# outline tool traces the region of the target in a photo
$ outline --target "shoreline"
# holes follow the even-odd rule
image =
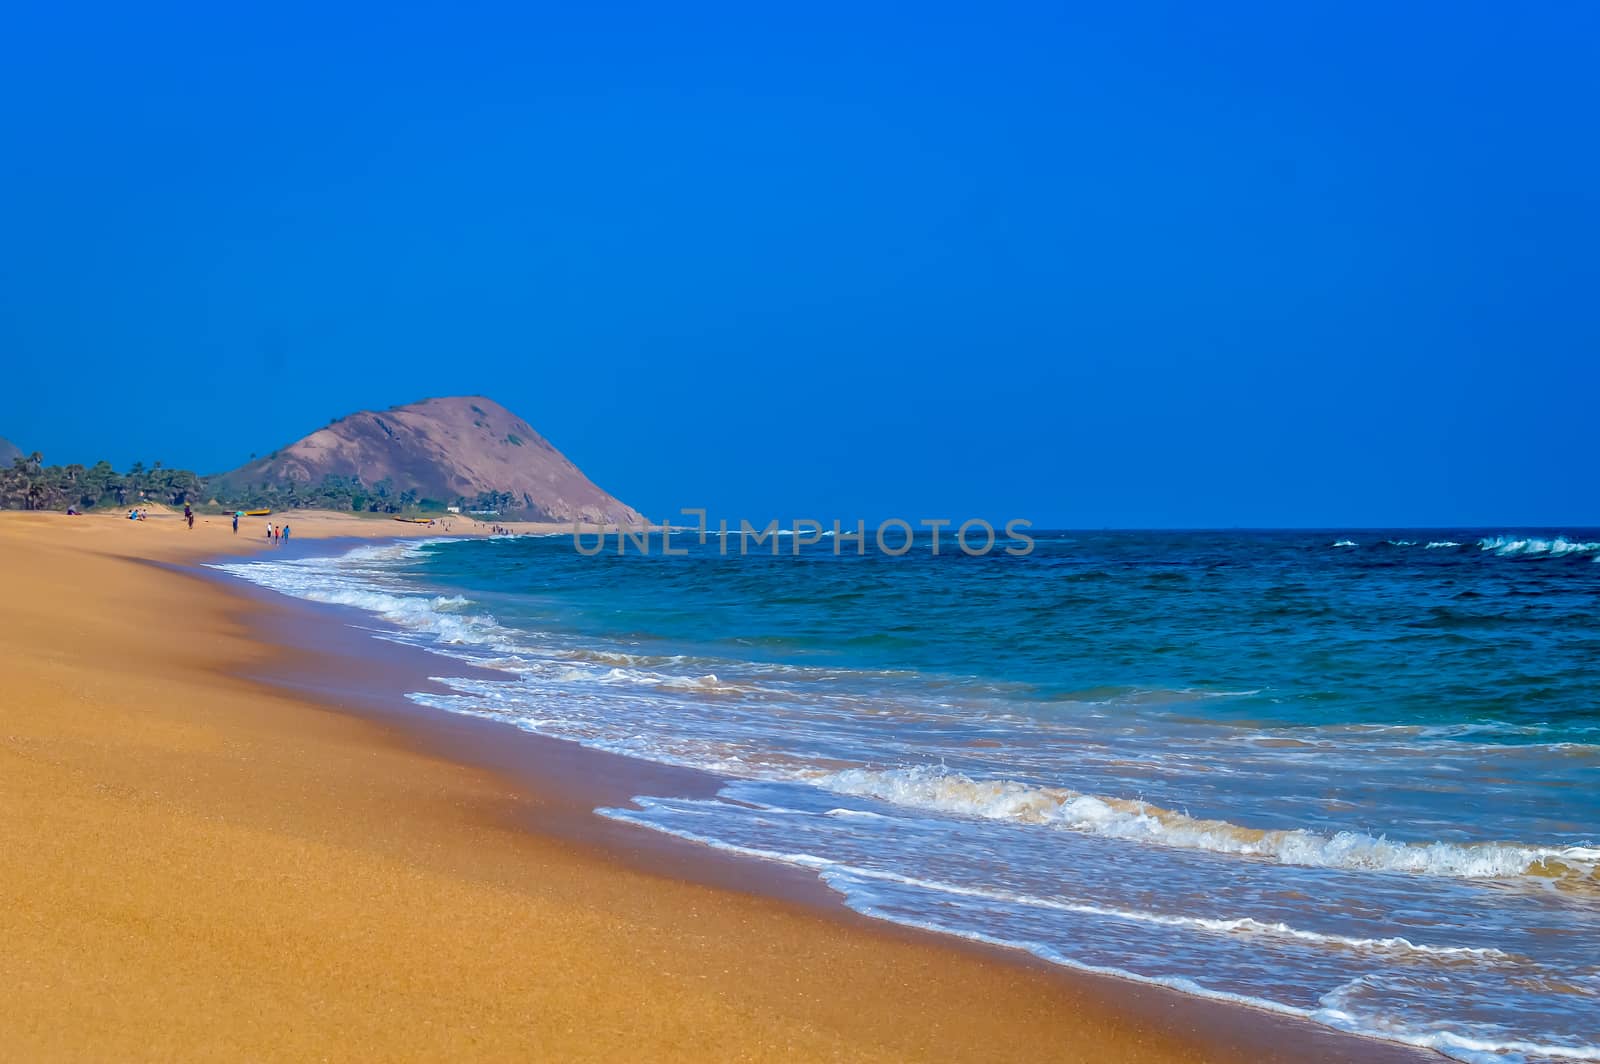
[[[715,784],[715,778],[600,753],[510,727],[411,706],[401,681],[426,680],[426,651],[377,641],[323,610],[193,570],[210,555],[251,552],[252,537],[153,521],[128,531],[122,518],[0,514],[0,570],[7,578],[0,652],[15,683],[5,709],[6,798],[38,815],[12,817],[0,873],[10,901],[5,936],[20,948],[0,964],[19,1001],[0,1034],[31,1057],[252,1055],[509,1055],[719,1057],[775,1054],[872,1058],[1439,1060],[1434,1054],[1142,983],[1060,968],[1021,954],[855,915],[811,874],[733,857],[594,815],[584,796]],[[364,520],[294,515],[297,541],[360,530],[373,540],[401,538]],[[79,894],[72,873],[112,888],[110,900]],[[237,924],[263,925],[277,941],[238,941]],[[172,859],[153,867],[135,839]],[[123,991],[91,1000],[88,985]],[[214,849],[187,846],[199,833]]]
[[[837,896],[808,871],[736,856],[596,814],[595,807],[630,805],[635,795],[646,792],[688,797],[713,796],[724,778],[696,769],[660,764],[585,747],[579,743],[520,729],[501,721],[449,713],[413,703],[406,695],[423,689],[447,690],[430,678],[442,670],[458,676],[504,679],[503,675],[412,645],[384,640],[372,632],[386,623],[359,609],[294,599],[209,568],[204,562],[173,566],[173,571],[221,588],[224,592],[292,620],[288,629],[270,629],[244,615],[261,643],[279,652],[273,660],[239,674],[241,678],[297,695],[391,731],[419,751],[494,772],[519,789],[540,794],[540,815],[526,829],[593,849],[636,870],[754,895],[772,895],[865,920],[842,906]],[[751,889],[752,879],[762,880],[759,889]]]

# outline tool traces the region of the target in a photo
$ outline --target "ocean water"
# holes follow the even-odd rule
[[[368,610],[375,634],[437,650],[446,694],[415,693],[415,701],[650,760],[707,769],[728,781],[711,800],[647,794],[604,815],[729,851],[810,868],[854,909],[875,917],[1026,950],[1046,960],[1307,1016],[1329,1026],[1434,1048],[1459,1060],[1600,1061],[1600,531],[1483,529],[1450,531],[1061,533],[1040,535],[1031,556],[933,554],[924,538],[906,556],[836,554],[829,540],[782,556],[725,556],[682,538],[688,556],[580,556],[566,536],[361,546],[338,557],[268,556],[217,568],[288,595]],[[452,676],[452,658],[499,672],[493,681]]]

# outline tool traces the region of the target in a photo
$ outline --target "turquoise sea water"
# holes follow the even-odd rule
[[[1446,531],[1066,533],[1039,535],[1032,555],[971,557],[921,541],[903,557],[837,552],[828,539],[794,553],[727,557],[684,536],[687,556],[579,555],[569,538],[476,540],[359,548],[337,558],[272,557],[220,567],[283,593],[370,610],[381,633],[501,672],[502,680],[454,678],[440,662],[450,693],[413,696],[441,710],[478,715],[632,756],[708,769],[729,781],[712,800],[650,794],[605,815],[721,848],[811,868],[854,908],[874,916],[1029,950],[1044,958],[1303,1014],[1329,1025],[1434,1047],[1460,1059],[1600,1060],[1600,531],[1479,529]]]

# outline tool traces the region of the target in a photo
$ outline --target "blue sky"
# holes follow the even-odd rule
[[[697,504],[731,516],[1022,516],[1044,526],[1600,524],[1594,407],[1600,384],[1595,248],[1600,241],[1600,8],[1582,4],[1228,4],[1118,5],[339,6],[24,6],[0,39],[0,319],[0,434],[57,461],[146,460],[216,472],[346,414],[438,394],[487,393],[521,414],[609,490],[658,517]]]

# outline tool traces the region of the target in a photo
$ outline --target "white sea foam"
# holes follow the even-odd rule
[[[1355,1030],[1431,1049],[1468,1064],[1518,1064],[1525,1061],[1600,1061],[1600,1046],[1563,1044],[1510,1037],[1492,1029],[1474,1031],[1471,1024],[1454,1031],[1437,1021],[1412,1023],[1381,1015],[1372,1016],[1370,1007],[1363,1008],[1362,991],[1372,991],[1372,977],[1360,976],[1347,982],[1323,995],[1310,1018],[1337,1028]]]
[[[972,890],[847,864],[804,851],[783,851],[736,844],[706,833],[652,820],[650,814],[657,801],[643,796],[633,799],[643,810],[603,808],[596,813],[737,855],[769,860],[812,870],[857,912],[904,925],[1002,947],[1019,949],[1059,966],[1166,987],[1203,998],[1247,1005],[1307,1019],[1351,1033],[1432,1049],[1465,1062],[1509,1059],[1500,1054],[1520,1054],[1539,1059],[1589,1061],[1600,1060],[1600,1048],[1478,1037],[1454,1030],[1415,1026],[1364,1010],[1334,989],[1314,1008],[1302,1008],[1262,996],[1229,992],[1187,977],[1154,975],[1116,966],[1088,963],[1041,941],[999,935],[945,919],[912,917],[901,907],[885,905],[867,886],[873,882],[887,882],[938,893],[960,895],[982,894],[997,900],[1012,901],[1000,892]],[[1187,924],[1198,930],[1224,934],[1249,933],[1281,935],[1327,946],[1381,951],[1396,950],[1488,963],[1515,959],[1501,951],[1419,946],[1404,939],[1365,940],[1327,935],[1244,918],[1233,920],[1208,920],[1031,899],[1085,915],[1161,925]],[[933,906],[927,911],[936,915],[941,907]]]
[[[426,545],[441,540],[421,540],[358,547],[340,556],[216,563],[210,567],[281,593],[319,603],[356,608],[372,614],[407,631],[426,634],[445,644],[493,644],[503,631],[491,616],[462,612],[472,603],[463,596],[414,594],[384,585],[385,570],[416,557]]]
[[[1349,831],[1326,835],[1304,830],[1265,830],[1248,828],[1220,820],[1200,819],[1137,801],[1091,795],[1064,788],[1038,786],[1011,781],[975,779],[939,768],[916,767],[901,769],[853,769],[813,775],[812,782],[836,792],[878,799],[907,807],[943,813],[1047,826],[1107,837],[1175,847],[1271,859],[1284,864],[1383,872],[1402,872],[1460,878],[1503,878],[1532,875],[1548,878],[1589,878],[1600,861],[1600,847],[1539,847],[1513,843],[1410,843]]]
[[[1353,548],[1357,546],[1357,542],[1347,539],[1342,539],[1333,543],[1332,546],[1336,548]]]
[[[1281,921],[1262,921],[1249,917],[1219,918],[1199,917],[1134,910],[1033,896],[1010,891],[968,887],[876,870],[848,867],[839,870],[852,876],[890,881],[938,893],[986,899],[1007,904],[1056,910],[1084,915],[1231,935],[1238,934],[1283,938],[1339,949],[1427,955],[1431,957],[1468,959],[1479,962],[1512,961],[1514,956],[1496,948],[1440,946],[1415,943],[1403,937],[1366,938],[1331,934],[1293,927]]]
[[[1513,961],[1521,959],[1497,948],[1429,945],[1397,936],[1377,938],[1340,935],[1293,927],[1281,921],[1264,921],[1249,917],[1214,918],[1144,911],[1052,898],[999,889],[967,886],[876,869],[862,868],[808,855],[803,863],[827,871],[829,875],[893,882],[939,894],[978,898],[1007,904],[1215,933],[1253,935],[1294,940],[1332,948],[1465,959],[1481,962]],[[626,810],[599,810],[604,814],[659,828],[657,824]],[[806,811],[762,806],[762,814],[810,815]],[[827,816],[849,815],[881,818],[880,814],[835,808]],[[674,804],[705,806],[708,810],[727,804],[713,799]],[[648,797],[636,797],[634,801],[648,809],[656,803]],[[763,850],[759,856],[773,857]],[[793,854],[783,859],[793,861]]]
[[[1435,549],[1458,548],[1462,546],[1460,542],[1446,540],[1444,541],[1431,541],[1425,544],[1425,549]]]

